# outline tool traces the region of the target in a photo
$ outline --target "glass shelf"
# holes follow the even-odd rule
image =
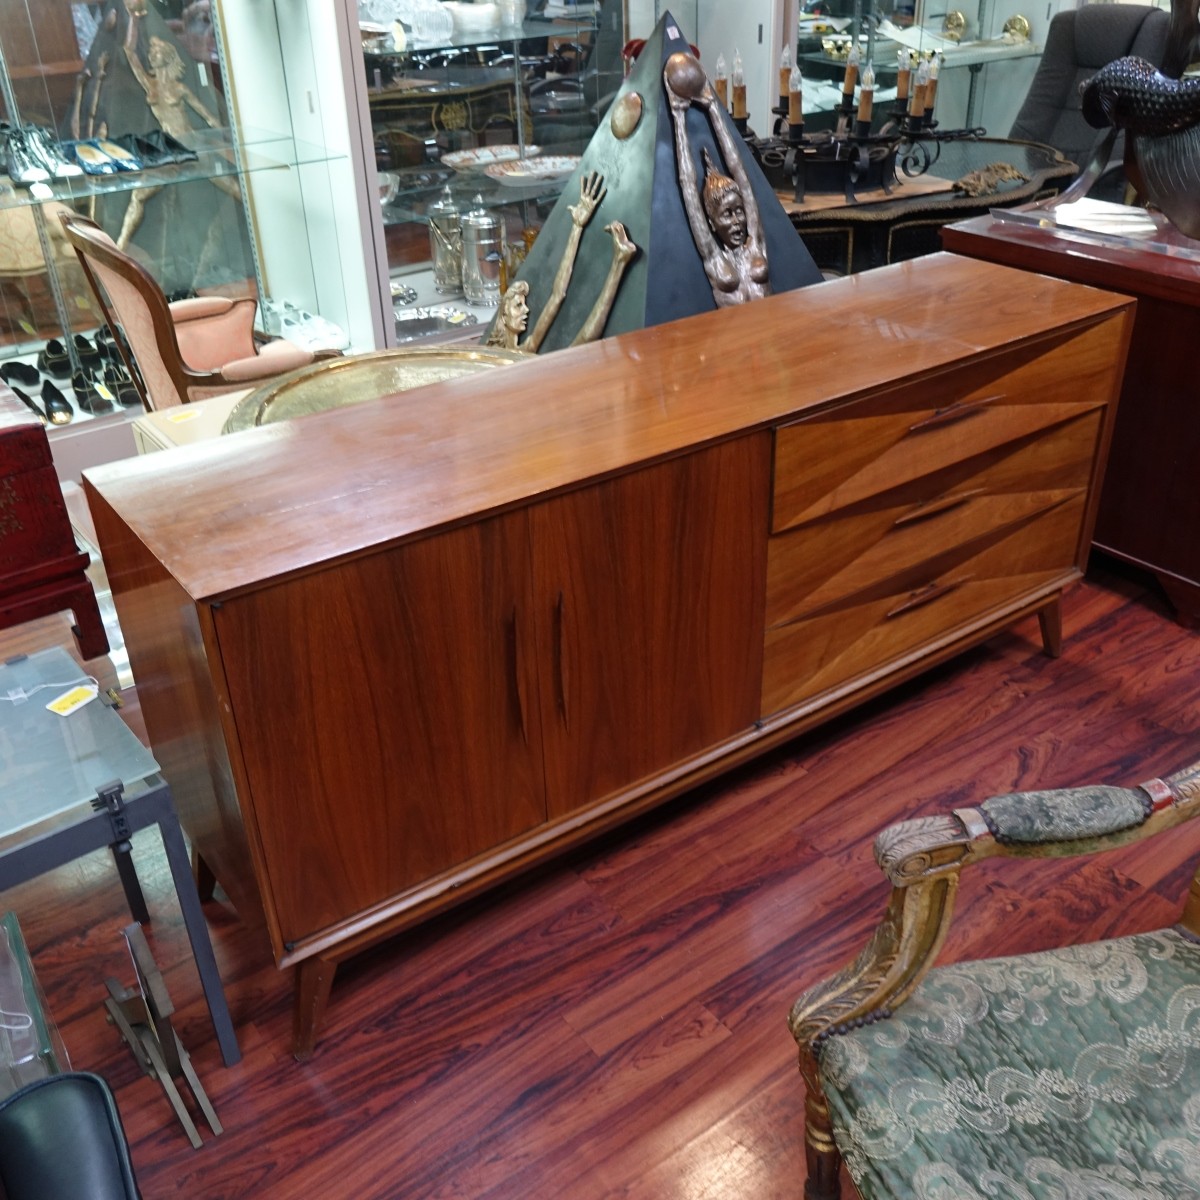
[[[163,187],[187,182],[334,161],[324,146],[306,144],[287,135],[261,130],[242,131],[240,162],[229,129],[195,130],[187,146],[199,155],[196,161],[146,168],[139,171],[122,171],[109,175],[83,175],[48,181],[36,194],[27,187],[4,188],[0,196],[0,208],[10,208],[56,201],[67,203],[149,187]]]
[[[448,38],[435,41],[420,41],[410,40],[403,50],[364,49],[364,57],[369,67],[374,59],[416,58],[448,49],[466,49],[493,46],[500,47],[518,41],[533,40],[568,35],[572,32],[590,32],[595,26],[594,13],[587,13],[576,17],[527,17],[520,26],[505,27],[499,26],[479,30],[457,31]]]

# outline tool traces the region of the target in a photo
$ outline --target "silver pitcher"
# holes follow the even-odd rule
[[[481,306],[495,306],[499,304],[503,238],[503,223],[484,208],[481,195],[477,195],[472,202],[473,208],[462,217],[462,286],[467,302]]]
[[[435,291],[442,295],[462,295],[462,252],[461,211],[452,197],[448,184],[438,200],[431,204],[428,211],[429,232]]]

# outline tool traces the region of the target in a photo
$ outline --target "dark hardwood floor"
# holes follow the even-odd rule
[[[597,1200],[601,1197],[689,1200],[802,1196],[801,1090],[785,1016],[797,992],[854,954],[881,911],[887,892],[869,854],[874,832],[894,818],[938,811],[1010,789],[1108,781],[1131,784],[1200,759],[1200,638],[1172,622],[1156,593],[1101,566],[1066,598],[1063,657],[1043,657],[1035,621],[532,876],[340,968],[317,1054],[303,1065],[290,1058],[290,981],[260,960],[228,906],[208,905],[212,933],[245,1058],[232,1070],[220,1064],[156,835],[140,834],[134,848],[154,918],[150,938],[178,1011],[178,1024],[227,1132],[192,1151],[154,1080],[143,1077],[102,1013],[106,975],[133,983],[120,930],[128,920],[114,868],[103,853],[4,894],[1,904],[19,914],[47,999],[77,1068],[102,1072],[116,1090],[145,1198],[395,1200]],[[1090,938],[1168,923],[1177,915],[1200,844],[1200,825],[1100,860],[985,864],[966,877],[947,956],[1019,951],[1054,944],[1072,921]],[[54,618],[3,637],[6,653],[69,640],[65,622]],[[135,696],[124,711],[138,729]]]

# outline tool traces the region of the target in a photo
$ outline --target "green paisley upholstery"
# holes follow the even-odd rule
[[[1151,798],[1144,790],[1107,786],[1013,793],[990,798],[980,805],[991,833],[1002,841],[1033,844],[1094,838],[1142,824],[1151,812]]]
[[[865,1200],[1200,1200],[1200,944],[1180,930],[1164,931],[1014,958],[976,961],[933,970],[898,1012],[886,1019],[823,1040],[819,1067],[839,1148]]]

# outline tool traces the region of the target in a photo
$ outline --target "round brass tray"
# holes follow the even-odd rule
[[[244,396],[232,409],[221,431],[224,435],[336,408],[344,407],[434,383],[447,381],[530,358],[528,354],[494,347],[449,348],[447,347],[392,349],[324,361],[283,375]]]

